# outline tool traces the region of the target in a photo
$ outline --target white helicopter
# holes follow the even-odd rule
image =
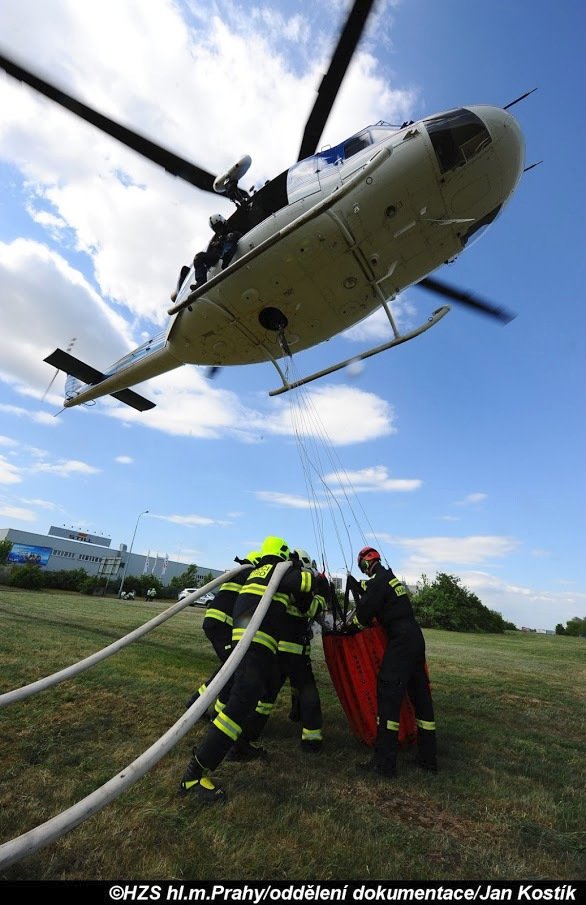
[[[59,348],[43,360],[67,374],[64,408],[86,403],[108,394],[143,412],[155,405],[129,388],[185,364],[208,365],[212,374],[221,366],[272,362],[282,382],[270,395],[282,393],[411,339],[432,327],[451,309],[445,304],[418,328],[401,335],[389,304],[403,289],[414,284],[507,322],[513,317],[503,309],[428,276],[441,265],[452,260],[496,218],[513,193],[524,168],[524,141],[516,120],[507,112],[508,107],[466,106],[397,126],[383,122],[367,127],[336,146],[316,152],[323,128],[375,0],[355,0],[308,120],[297,162],[250,195],[237,185],[252,163],[247,155],[219,178],[100,114],[0,54],[0,65],[4,70],[198,188],[228,196],[237,206],[225,227],[240,236],[229,265],[211,267],[204,285],[194,283],[194,268],[183,268],[168,328],[101,372]],[[321,343],[365,318],[381,305],[388,315],[393,340],[289,383],[278,359]]]

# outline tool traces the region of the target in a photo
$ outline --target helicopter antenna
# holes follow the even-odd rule
[[[525,168],[524,168],[523,172],[525,173],[534,168],[545,162],[542,160],[539,161],[534,163]]]
[[[537,90],[537,88],[534,88],[521,96],[517,98],[502,108],[506,110],[513,106],[526,98]]]

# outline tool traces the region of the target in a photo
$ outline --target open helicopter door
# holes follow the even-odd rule
[[[335,689],[353,734],[368,746],[374,746],[377,732],[377,677],[387,644],[387,633],[381,625],[365,629],[355,634],[349,634],[336,629],[336,625],[348,625],[348,603],[349,593],[347,584],[342,612],[338,604],[334,604],[334,630],[321,633],[326,663]],[[415,743],[417,732],[414,707],[407,695],[401,706],[399,726],[399,745],[404,747]]]

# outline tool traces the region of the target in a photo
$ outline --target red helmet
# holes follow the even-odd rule
[[[376,565],[380,563],[381,559],[379,552],[371,547],[365,547],[359,552],[357,560],[360,571],[367,575],[371,575]]]

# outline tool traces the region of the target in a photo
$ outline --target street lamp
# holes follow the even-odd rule
[[[136,536],[137,531],[139,522],[142,516],[149,513],[149,510],[145,510],[138,515],[135,526],[128,554],[127,554],[120,587],[118,592],[118,596],[121,597],[123,589],[127,571],[129,561],[132,553],[134,541]]]

